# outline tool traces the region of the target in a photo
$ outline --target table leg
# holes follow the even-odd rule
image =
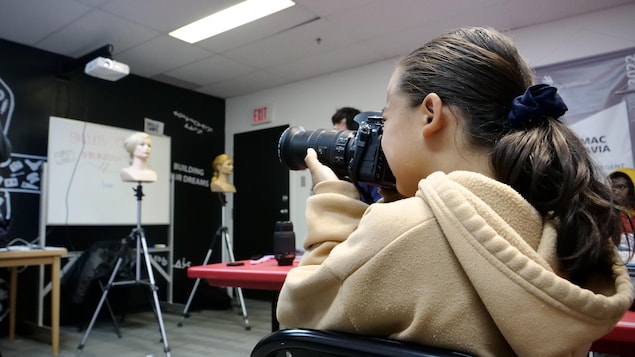
[[[52,353],[56,356],[59,352],[59,328],[60,310],[59,312],[60,304],[60,278],[61,260],[59,255],[53,258],[51,270],[51,280],[52,284],[51,297],[51,335]]]
[[[272,309],[271,322],[271,328],[272,332],[278,331],[280,328],[279,321],[277,320],[277,316],[276,312],[277,308],[277,303],[279,295],[279,291],[277,291],[273,298],[271,305]]]
[[[17,280],[18,275],[17,272],[18,267],[11,267],[10,298],[9,314],[10,318],[9,335],[9,339],[13,340],[15,337],[16,311],[16,302]]]

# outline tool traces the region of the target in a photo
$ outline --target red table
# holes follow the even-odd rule
[[[591,351],[598,352],[616,354],[623,356],[635,356],[635,311],[627,311],[626,313],[610,333],[592,344]]]
[[[245,264],[240,266],[228,266],[227,263],[219,263],[200,266],[195,266],[188,268],[188,277],[207,279],[210,285],[224,287],[238,287],[250,289],[267,290],[280,290],[288,272],[293,267],[298,265],[297,259],[292,266],[278,266],[276,259],[272,259],[259,264],[251,264],[249,260],[238,261]]]
[[[193,266],[188,269],[188,277],[207,279],[210,285],[222,287],[237,287],[255,289],[280,291],[288,271],[299,263],[296,259],[293,266],[277,266],[277,260],[273,259],[263,263],[251,265],[249,260],[241,261],[245,265],[239,266],[229,266],[225,263],[220,263],[201,266]],[[635,356],[635,311],[628,311],[612,331],[593,344],[591,350],[595,352],[612,353],[627,356]],[[272,330],[278,330],[277,320],[275,318],[275,301],[273,301],[272,310]]]
[[[252,265],[250,260],[237,261],[244,264],[237,266],[228,266],[227,263],[219,263],[200,266],[194,266],[189,268],[187,273],[189,278],[198,278],[207,279],[209,285],[220,287],[237,287],[249,289],[270,290],[278,292],[281,289],[287,274],[290,269],[298,265],[298,260],[295,260],[291,266],[279,266],[275,258],[261,263]],[[279,330],[279,324],[276,317],[277,295],[272,299],[272,331]]]

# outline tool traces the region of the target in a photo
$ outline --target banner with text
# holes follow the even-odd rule
[[[586,147],[605,175],[620,167],[635,167],[634,158],[635,149],[633,140],[635,132],[635,48],[623,51],[544,67],[536,68],[536,82],[549,84],[556,87],[569,109],[562,119],[582,138]]]

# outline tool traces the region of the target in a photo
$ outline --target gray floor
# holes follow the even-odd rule
[[[182,328],[177,326],[181,318],[181,306],[173,310],[162,307],[164,324],[171,356],[178,357],[185,356],[189,357],[206,356],[239,357],[249,356],[250,351],[260,339],[271,331],[271,303],[266,301],[246,299],[245,303],[251,329],[246,330],[239,305],[232,310],[210,310],[194,311],[184,320]],[[117,337],[112,322],[108,320],[98,320],[91,331],[81,352],[77,353],[84,334],[75,326],[61,326],[59,356],[106,357],[130,357],[165,356],[158,323],[151,312],[127,314],[120,324],[122,338]],[[3,357],[29,357],[52,356],[51,345],[32,339],[17,335],[15,340],[10,340],[6,337],[0,338],[0,352]]]

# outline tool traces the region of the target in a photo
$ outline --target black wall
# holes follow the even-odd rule
[[[20,155],[31,155],[45,159],[47,155],[48,128],[49,116],[57,116],[134,130],[144,131],[144,117],[165,123],[164,134],[171,137],[171,171],[185,179],[175,181],[173,226],[174,232],[174,302],[185,303],[193,284],[186,276],[186,268],[190,265],[200,265],[209,246],[214,231],[221,223],[221,207],[206,185],[212,176],[211,163],[214,157],[224,151],[225,100],[132,75],[112,83],[83,74],[83,65],[70,69],[73,59],[28,47],[0,39],[0,78],[13,94],[15,106],[10,119],[6,115],[1,118],[6,134],[13,146],[11,162],[3,163],[0,172],[4,180],[0,185],[0,196],[4,199],[1,207],[3,216],[11,215],[8,239],[21,238],[29,242],[38,238],[39,222],[40,182],[33,183],[27,192],[8,191],[3,183],[14,174],[10,169],[10,163],[25,161]],[[127,235],[133,227],[111,226],[47,226],[46,245],[64,246],[71,250],[83,250],[95,241],[117,239]],[[169,226],[143,226],[149,244],[167,243]],[[32,290],[35,295],[35,279],[21,279],[20,289]],[[163,278],[156,272],[155,277],[160,287],[160,298],[165,299],[167,293]],[[181,165],[204,170],[204,176],[196,171],[184,172]],[[214,261],[219,261],[220,249],[214,249]],[[24,301],[20,301],[33,307],[36,301]],[[52,190],[65,188],[48,187]],[[131,200],[136,198],[131,191]],[[177,168],[174,163],[182,164]]]

